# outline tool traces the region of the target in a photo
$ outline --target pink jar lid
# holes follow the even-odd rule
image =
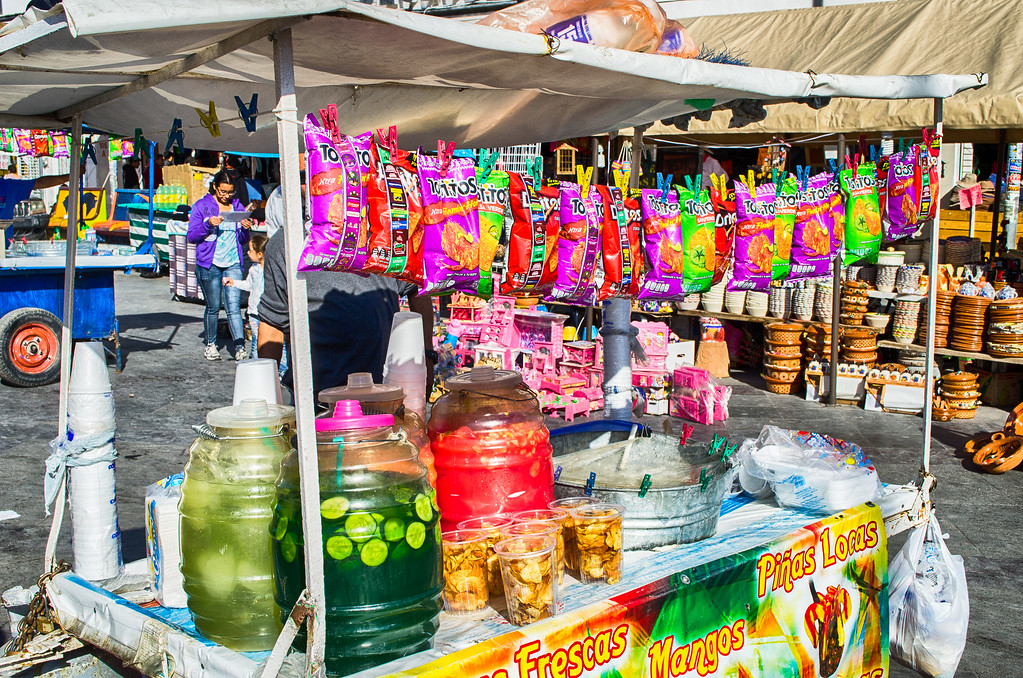
[[[390,414],[365,415],[362,410],[361,403],[356,400],[340,400],[336,402],[333,417],[315,419],[315,431],[335,431],[386,427],[394,426],[394,416]]]

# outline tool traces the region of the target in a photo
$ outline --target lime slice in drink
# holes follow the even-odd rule
[[[442,544],[442,537],[441,524],[436,524],[434,529],[436,541],[437,544],[440,545]]]
[[[383,535],[384,539],[390,542],[394,542],[402,540],[405,535],[405,531],[404,522],[399,518],[388,518],[383,526]]]
[[[348,499],[342,496],[335,496],[324,500],[321,504],[320,513],[323,518],[329,520],[336,520],[341,518],[347,511],[349,507],[349,503]]]
[[[279,543],[282,556],[286,562],[293,562],[297,556],[298,550],[297,541],[294,534],[289,532],[283,536]]]
[[[437,502],[436,496],[437,496],[436,490],[431,490],[429,494],[430,499],[434,510],[439,511],[439,506]]]
[[[274,538],[279,541],[283,538],[287,531],[289,520],[287,516],[281,515],[277,521],[273,533]]]
[[[365,565],[373,567],[381,565],[387,559],[388,553],[388,549],[387,545],[383,540],[377,539],[372,539],[365,544],[361,550],[361,560]]]
[[[378,528],[376,520],[369,514],[363,513],[351,514],[346,520],[344,527],[349,537],[357,542],[364,542],[378,535]]]
[[[336,560],[343,560],[352,554],[354,548],[351,540],[344,536],[340,535],[335,535],[328,538],[325,545],[325,550],[330,557]]]
[[[405,539],[409,545],[414,549],[418,549],[424,544],[426,535],[426,528],[422,523],[414,522],[408,526],[405,537]]]
[[[374,520],[379,524],[383,524],[385,522],[385,518],[386,517],[381,514],[377,513],[372,513],[371,515]]]
[[[423,521],[429,521],[433,516],[433,508],[429,497],[424,494],[418,494],[415,500],[414,505],[416,515]]]

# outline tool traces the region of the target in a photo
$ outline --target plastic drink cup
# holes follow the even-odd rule
[[[532,520],[515,523],[502,529],[502,535],[507,538],[531,534],[552,535],[557,541],[556,558],[559,587],[563,582],[565,566],[563,529],[560,522],[556,520]]]
[[[459,615],[479,612],[488,608],[489,600],[487,577],[487,560],[488,556],[487,533],[480,530],[457,530],[442,533],[442,562],[445,585],[443,590],[444,608],[447,613]]]
[[[500,596],[504,594],[500,564],[495,550],[496,544],[503,539],[501,530],[515,523],[511,516],[493,515],[465,520],[457,524],[457,530],[481,530],[486,534],[487,554],[487,579],[490,596]]]
[[[509,621],[516,626],[523,626],[555,615],[558,586],[555,574],[556,562],[556,538],[550,535],[524,535],[503,540],[496,545],[495,550],[500,561]]]
[[[111,391],[111,384],[107,367],[105,351],[101,341],[93,342],[80,342],[75,345],[72,362],[72,368],[68,388],[70,393],[103,393]]]
[[[584,496],[563,498],[548,503],[548,509],[565,511],[567,515],[563,522],[564,530],[565,553],[566,567],[571,570],[578,572],[579,568],[578,551],[576,540],[575,522],[571,515],[571,509],[599,503],[596,498]]]
[[[282,398],[278,367],[276,361],[269,359],[247,359],[237,363],[234,386],[233,399],[233,405],[239,405],[243,399],[259,399],[271,404],[281,404]]]
[[[391,332],[386,354],[384,372],[385,379],[393,368],[410,364],[414,364],[425,369],[425,348],[422,316],[414,312],[398,312],[393,316]]]
[[[578,549],[580,580],[584,583],[600,583],[614,584],[620,582],[622,567],[622,535],[624,508],[618,505],[597,503],[569,510],[575,524],[577,551]]]

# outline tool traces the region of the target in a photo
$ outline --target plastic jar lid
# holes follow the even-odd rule
[[[336,403],[332,417],[315,419],[315,428],[316,432],[325,431],[336,431],[360,429],[390,427],[394,425],[394,416],[390,414],[381,414],[367,415],[363,414],[361,404],[356,400],[341,400]]]
[[[522,383],[522,377],[520,373],[509,370],[496,370],[490,366],[485,367],[475,367],[470,372],[456,375],[446,380],[445,385],[449,391],[466,390],[481,390],[485,391],[514,388]]]
[[[372,375],[366,372],[350,373],[346,386],[339,386],[326,389],[319,392],[318,397],[319,402],[332,405],[342,400],[353,400],[361,402],[381,402],[401,400],[405,397],[404,391],[400,386],[374,383]]]

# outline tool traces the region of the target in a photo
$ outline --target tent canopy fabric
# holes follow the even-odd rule
[[[249,152],[276,152],[272,44],[267,38],[276,27],[292,26],[299,111],[313,111],[329,103],[337,103],[340,129],[348,134],[397,124],[402,145],[433,144],[439,137],[469,147],[496,146],[590,135],[688,113],[708,98],[718,104],[751,98],[773,103],[811,97],[863,97],[893,99],[946,97],[985,83],[984,76],[946,75],[864,77],[805,73],[803,65],[791,71],[741,67],[601,48],[446,19],[337,0],[176,0],[65,0],[61,8],[23,18],[0,33],[0,115],[6,125],[22,119],[64,124],[77,105],[117,88],[129,85],[129,94],[83,110],[86,125],[131,137],[136,129],[163,146],[176,118],[181,120],[185,146]],[[258,94],[256,131],[247,133],[234,97],[247,104]],[[184,61],[190,67],[148,88],[139,79]],[[217,109],[220,135],[215,137],[201,126],[197,108],[208,112],[211,100]]]
[[[689,19],[685,26],[697,41],[716,49],[730,49],[760,67],[879,75],[892,72],[920,73],[982,71],[990,74],[990,86],[948,99],[943,110],[946,141],[996,141],[1000,130],[1008,129],[1010,140],[1023,141],[1023,69],[1019,68],[1018,52],[1023,42],[1023,14],[1019,0],[902,0],[898,1]],[[686,133],[671,125],[656,125],[647,133],[653,136],[686,134],[699,141],[759,141],[774,135],[878,132],[911,133],[931,124],[934,115],[930,101],[905,102],[837,100],[819,111],[803,105],[785,104],[769,107],[766,119],[739,130],[729,130],[729,112],[715,112],[709,122],[692,120]],[[770,39],[784,34],[792,39]]]

